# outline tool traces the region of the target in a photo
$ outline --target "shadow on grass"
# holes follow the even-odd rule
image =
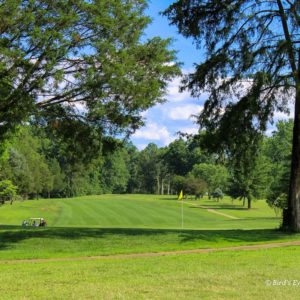
[[[70,240],[78,240],[86,238],[96,238],[94,239],[106,238],[110,236],[117,236],[125,239],[130,243],[131,239],[133,243],[139,239],[149,238],[149,244],[157,237],[163,237],[166,235],[175,235],[177,243],[183,244],[196,241],[221,243],[225,242],[244,243],[265,242],[278,240],[293,236],[295,234],[283,232],[275,229],[236,230],[190,230],[168,229],[149,229],[127,228],[85,228],[63,227],[33,228],[23,229],[18,226],[0,225],[0,250],[4,250],[26,239],[62,239],[66,241]]]

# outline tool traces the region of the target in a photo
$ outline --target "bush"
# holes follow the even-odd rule
[[[210,195],[212,198],[216,198],[217,200],[222,199],[223,199],[224,194],[223,193],[221,189],[219,188],[218,188]]]
[[[9,180],[3,180],[1,181],[0,182],[0,203],[4,204],[4,202],[9,200],[13,200],[16,195],[17,191],[17,187]]]
[[[286,193],[282,193],[278,196],[273,198],[269,198],[268,197],[267,202],[271,208],[272,207],[275,211],[276,215],[277,215],[285,209],[287,209],[288,205],[288,196]]]

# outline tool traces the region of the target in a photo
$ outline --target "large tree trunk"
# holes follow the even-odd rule
[[[162,179],[161,182],[161,195],[164,195],[164,179]]]
[[[283,213],[283,228],[292,230],[293,231],[300,232],[300,85],[298,82],[297,87],[296,95],[295,112],[294,118],[293,139],[293,144],[292,155],[291,170],[290,187],[288,201],[288,208]]]
[[[160,194],[160,179],[159,174],[156,178],[157,184],[157,194]]]
[[[248,209],[251,209],[251,198],[248,198]]]

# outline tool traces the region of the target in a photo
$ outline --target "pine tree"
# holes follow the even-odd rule
[[[300,26],[300,6],[299,1],[294,1],[230,0],[221,1],[213,0],[180,0],[172,4],[165,13],[184,36],[193,38],[198,46],[206,50],[206,57],[196,68],[195,72],[187,76],[184,81],[184,88],[188,88],[194,96],[198,96],[205,91],[210,93],[199,119],[199,125],[215,136],[219,147],[225,146],[230,149],[232,144],[242,144],[245,140],[245,134],[252,142],[265,130],[268,122],[273,116],[275,111],[287,111],[289,102],[294,102],[295,113],[294,118],[293,143],[290,186],[287,209],[284,213],[283,226],[296,231],[300,231],[300,46],[299,42]]]

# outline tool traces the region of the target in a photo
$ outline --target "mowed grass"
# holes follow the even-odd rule
[[[243,245],[271,243],[300,239],[299,234],[288,234],[277,230],[280,220],[264,201],[254,202],[251,210],[244,209],[239,201],[232,203],[229,198],[218,202],[206,199],[183,202],[185,228],[181,229],[181,213],[182,203],[170,196],[132,195],[104,195],[64,199],[55,199],[24,201],[0,207],[0,276],[1,288],[0,299],[242,299],[297,299],[300,291],[300,249],[294,246],[270,249],[260,249],[249,251],[224,251],[208,253],[118,258],[111,256],[115,254],[142,253],[204,248],[214,248]],[[20,223],[28,217],[45,217],[49,224],[48,228],[21,228]],[[88,259],[88,256],[106,255],[106,258]],[[44,258],[44,261],[31,261],[37,258]],[[59,257],[59,261],[51,260]]]
[[[66,199],[30,200],[22,202],[17,202],[12,205],[7,204],[0,208],[0,225],[20,225],[23,219],[31,217],[45,217],[50,227],[90,227],[113,228],[137,228],[176,229],[181,228],[181,202],[176,200],[176,197],[172,196],[134,195],[99,195]],[[272,209],[268,207],[265,201],[259,201],[253,202],[253,209],[248,210],[241,205],[238,201],[233,204],[228,198],[218,202],[212,200],[204,199],[197,201],[185,201],[183,206],[184,216],[184,229],[191,229],[269,229],[278,227],[281,219],[277,217]],[[213,208],[217,211],[240,218],[238,219],[232,219],[222,215],[215,214],[197,206],[204,205],[209,208]]]
[[[181,212],[182,204],[173,197],[168,196],[136,195],[104,195],[67,199],[35,200],[16,203],[12,205],[8,204],[0,208],[0,222],[4,225],[0,226],[0,259],[46,258],[57,257],[74,257],[128,253],[139,253],[234,246],[266,243],[300,239],[298,234],[287,234],[276,230],[280,220],[264,201],[253,202],[254,208],[249,211],[241,206],[240,202],[232,204],[229,198],[219,202],[206,199],[198,201],[190,201],[184,202],[184,229],[181,229]],[[32,216],[37,217],[41,216],[46,218],[49,224],[48,228],[20,228],[21,220]],[[208,211],[198,206],[214,207],[216,211],[240,218],[234,219]]]
[[[0,263],[1,299],[215,299],[299,299],[300,285],[300,249],[295,247],[250,251],[231,251],[194,255],[180,255],[160,257],[149,257],[126,259],[108,259],[31,263]]]

